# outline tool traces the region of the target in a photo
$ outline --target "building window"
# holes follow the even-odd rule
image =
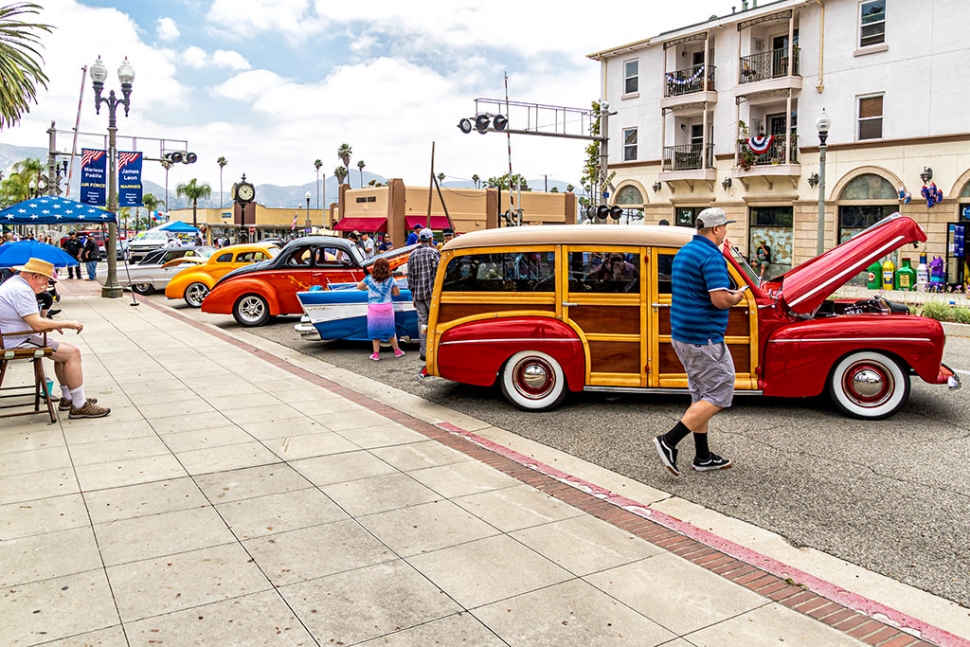
[[[632,94],[638,92],[638,59],[624,62],[624,94]]]
[[[877,139],[883,138],[883,95],[876,96],[860,97],[858,104],[859,109],[858,134],[858,140]]]
[[[751,207],[750,212],[750,222],[748,247],[750,259],[753,265],[758,257],[758,252],[761,242],[765,244],[769,257],[765,259],[769,264],[762,274],[759,266],[755,265],[755,269],[763,279],[770,279],[783,273],[792,267],[793,237],[793,206],[778,206],[776,207]]]
[[[885,43],[886,0],[872,0],[860,3],[860,48]]]
[[[699,206],[697,207],[679,207],[675,209],[675,220],[674,225],[694,228],[697,215],[707,207]]]
[[[621,188],[617,193],[615,202],[617,205],[630,206],[635,206],[639,207],[644,204],[644,200],[640,191],[634,186],[628,185]]]
[[[623,138],[624,146],[623,161],[635,161],[637,158],[637,129],[635,128],[623,130]]]

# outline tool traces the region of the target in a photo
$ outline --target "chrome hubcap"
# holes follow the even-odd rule
[[[884,367],[878,364],[866,361],[853,365],[846,371],[843,383],[843,390],[847,397],[860,406],[869,407],[876,407],[882,405],[892,396],[895,389],[895,382],[891,373]]]
[[[555,389],[555,375],[548,365],[536,358],[529,358],[518,365],[515,374],[515,388],[523,396],[532,400],[539,400],[549,395]]]
[[[883,380],[881,375],[870,369],[866,369],[858,372],[853,376],[853,390],[863,398],[871,398],[879,395],[883,388]]]
[[[199,305],[208,293],[208,291],[201,283],[190,286],[187,292],[187,300],[194,305]]]

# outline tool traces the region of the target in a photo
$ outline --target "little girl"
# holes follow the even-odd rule
[[[399,348],[396,333],[395,317],[393,308],[392,297],[400,295],[400,289],[392,276],[388,261],[380,257],[374,264],[369,275],[356,285],[358,290],[368,290],[368,306],[367,313],[368,335],[372,339],[373,353],[369,358],[375,361],[379,360],[379,347],[382,339],[388,339],[394,351],[395,358],[404,356],[405,352]]]

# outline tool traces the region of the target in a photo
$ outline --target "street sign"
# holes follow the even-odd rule
[[[249,228],[249,232],[252,236],[253,235],[256,233],[256,227],[254,226],[250,226]]]

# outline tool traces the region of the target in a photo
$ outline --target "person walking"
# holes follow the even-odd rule
[[[412,294],[412,300],[418,316],[418,324],[420,344],[420,358],[423,362],[426,358],[427,324],[435,278],[440,258],[440,253],[433,245],[434,235],[430,229],[422,228],[419,234],[419,246],[411,252],[407,263],[408,275],[408,284]]]
[[[759,280],[763,280],[765,271],[771,265],[771,250],[764,240],[761,240],[758,248],[755,253],[755,269],[760,269]]]
[[[677,444],[688,435],[693,435],[696,453],[692,466],[695,471],[708,471],[729,468],[732,462],[711,452],[708,445],[709,420],[718,412],[732,405],[736,369],[724,339],[729,317],[728,309],[742,301],[747,286],[734,290],[721,248],[726,237],[727,225],[736,221],[728,220],[724,211],[718,208],[707,208],[699,214],[696,221],[697,234],[674,257],[672,272],[672,302],[670,314],[672,344],[687,374],[692,403],[678,423],[668,433],[654,437],[654,444],[664,466],[674,475],[681,474],[677,465]]]
[[[374,264],[370,274],[357,284],[357,290],[368,290],[367,324],[368,328],[368,336],[372,339],[373,352],[370,356],[370,360],[379,361],[379,353],[381,340],[388,339],[392,347],[396,359],[406,354],[399,347],[396,334],[396,323],[392,300],[394,296],[400,296],[400,289],[392,275],[388,260],[380,257]]]
[[[86,269],[88,276],[87,280],[96,281],[97,265],[100,256],[97,242],[93,235],[87,234],[80,251],[80,261],[85,263]]]
[[[71,231],[67,240],[63,243],[62,248],[69,255],[76,260],[79,260],[79,256],[81,247],[80,243],[77,239],[77,235],[75,231]],[[68,265],[68,279],[82,279],[81,266]]]

